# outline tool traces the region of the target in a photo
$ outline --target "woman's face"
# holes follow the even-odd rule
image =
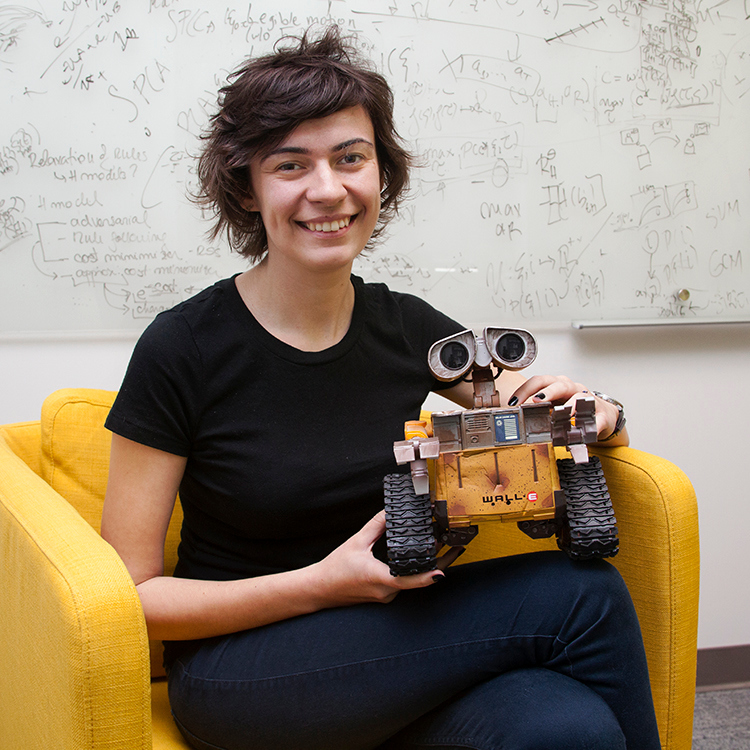
[[[335,270],[350,265],[369,240],[379,217],[381,181],[372,123],[365,110],[360,106],[340,111],[327,117],[303,122],[277,148],[252,160],[250,168],[252,194],[244,204],[246,209],[260,212],[268,236],[269,259],[286,261],[313,270]]]

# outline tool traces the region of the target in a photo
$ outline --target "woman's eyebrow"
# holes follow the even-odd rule
[[[301,147],[285,146],[281,146],[263,154],[260,161],[262,162],[276,155],[291,154],[296,154],[305,155],[310,153],[309,150]]]
[[[311,152],[307,149],[302,147],[288,146],[279,146],[263,155],[261,162],[269,158],[276,155],[290,154],[307,155]],[[355,137],[336,145],[331,148],[331,153],[336,153],[347,149],[354,145],[362,143],[366,144],[374,148],[374,144],[366,138]]]
[[[367,139],[363,138],[353,138],[335,146],[332,150],[332,152],[336,152],[345,150],[351,146],[362,143],[366,144],[374,148],[374,144]]]

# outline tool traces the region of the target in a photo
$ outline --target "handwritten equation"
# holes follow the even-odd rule
[[[750,276],[745,269],[750,222],[750,145],[745,134],[750,108],[750,10],[745,0],[708,3],[671,0],[589,0],[574,6],[548,0],[530,6],[513,0],[349,1],[229,2],[217,6],[182,0],[151,0],[142,7],[111,0],[65,0],[24,5],[0,3],[0,82],[8,104],[0,128],[0,331],[140,329],[158,313],[213,282],[247,267],[224,243],[206,241],[207,220],[188,198],[196,189],[195,161],[201,134],[215,108],[217,90],[245,56],[267,52],[282,36],[299,34],[309,26],[338,23],[390,81],[395,93],[398,128],[417,158],[409,198],[382,245],[357,260],[356,273],[420,295],[467,324],[580,318],[745,317],[750,313]]]

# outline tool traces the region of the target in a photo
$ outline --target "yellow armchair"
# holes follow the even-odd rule
[[[160,645],[149,643],[140,602],[128,572],[113,549],[98,534],[107,474],[110,437],[103,424],[115,394],[107,391],[70,389],[56,392],[44,402],[40,421],[0,426],[0,698],[0,746],[5,750],[171,750],[187,747],[171,719],[164,678],[159,677]],[[620,533],[621,552],[613,561],[625,578],[638,611],[646,647],[662,743],[665,750],[690,750],[695,682],[699,559],[696,499],[689,481],[679,469],[663,459],[629,448],[598,450],[612,495]],[[487,524],[461,562],[494,555],[522,553],[554,545],[554,541],[531,541],[510,524]],[[174,569],[181,516],[178,502],[168,533],[164,556],[168,573]]]

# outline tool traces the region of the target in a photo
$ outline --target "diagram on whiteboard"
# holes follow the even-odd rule
[[[398,128],[417,158],[409,198],[381,244],[357,260],[356,274],[421,296],[470,327],[490,318],[512,324],[538,321],[747,318],[750,314],[750,274],[746,269],[750,231],[750,6],[747,1],[637,0],[520,3],[515,0],[311,0],[208,3],[162,0],[134,4],[110,0],[67,0],[63,2],[0,3],[0,82],[6,103],[0,129],[0,332],[140,330],[157,314],[218,280],[247,268],[223,241],[206,240],[210,220],[189,200],[196,187],[195,160],[203,130],[215,108],[217,90],[246,56],[265,53],[284,35],[298,35],[311,25],[340,24],[394,88]]]

